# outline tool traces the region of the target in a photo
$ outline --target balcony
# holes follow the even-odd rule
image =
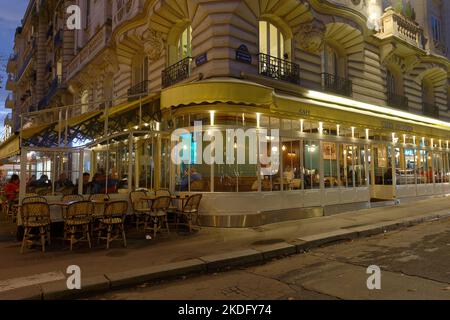
[[[17,67],[17,55],[15,54],[14,54],[10,55],[7,65],[6,70],[9,73],[14,73],[16,71]]]
[[[9,73],[6,83],[6,90],[11,91],[13,91],[15,88],[16,83],[15,82],[14,77],[10,74]]]
[[[103,26],[78,53],[67,66],[67,79],[71,79],[81,70],[94,59],[98,53],[107,47],[110,38],[111,32],[111,27],[110,23],[105,23]]]
[[[350,97],[351,96],[353,91],[352,86],[352,81],[346,78],[339,77],[328,73],[323,73],[322,76],[322,86],[324,91],[326,91],[341,95]]]
[[[14,101],[12,97],[10,96],[12,95],[8,95],[6,100],[5,103],[5,107],[11,109],[15,108],[14,107]]]
[[[424,48],[424,31],[419,25],[400,14],[396,13],[392,7],[388,7],[385,12],[381,19],[381,29],[378,35],[380,38],[384,38],[395,37],[406,42],[407,43],[423,50]]]
[[[291,62],[287,60],[280,59],[266,54],[261,53],[258,55],[259,65],[259,74],[273,79],[285,81],[293,83],[298,85],[300,78],[300,69],[299,65]]]
[[[18,73],[17,72],[16,79],[18,82],[22,77],[29,65],[36,51],[36,41],[34,40],[32,40],[31,46],[29,50],[26,54]]]
[[[404,111],[408,111],[409,109],[409,100],[407,97],[393,93],[393,92],[388,91],[387,94],[387,104],[392,107],[403,110]]]
[[[425,116],[435,118],[439,118],[439,108],[436,104],[432,104],[424,102],[423,101],[422,110],[422,111]]]
[[[46,95],[38,104],[38,110],[40,110],[44,109],[50,104],[51,100],[55,95],[57,92],[57,90],[61,88],[62,81],[62,77],[60,76],[56,76],[58,77],[55,77],[50,85],[50,86]]]
[[[148,95],[149,91],[149,87],[150,81],[147,80],[131,87],[128,91],[128,96],[130,101],[136,100],[143,96],[144,96]]]
[[[164,88],[169,87],[190,77],[191,73],[192,62],[192,58],[189,57],[184,59],[162,71],[162,87]]]
[[[145,0],[118,0],[113,3],[113,24],[112,26],[114,30],[120,25],[124,22],[131,19],[142,11]]]

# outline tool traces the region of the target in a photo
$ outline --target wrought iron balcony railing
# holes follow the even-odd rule
[[[407,111],[409,110],[409,100],[407,97],[388,91],[387,94],[387,102],[389,106],[397,108],[402,110]]]
[[[259,73],[267,77],[279,80],[281,80],[293,83],[298,84],[300,79],[300,66],[287,60],[281,59],[262,53],[258,54],[259,66]]]
[[[128,94],[129,100],[135,100],[139,98],[141,96],[147,95],[149,93],[150,81],[146,80],[142,82],[141,82],[136,85],[132,86],[128,91]]]
[[[426,116],[435,118],[439,118],[439,108],[436,104],[432,104],[424,102],[423,101],[422,110],[423,114]]]
[[[171,66],[162,71],[162,87],[165,88],[173,85],[190,77],[191,74],[192,58],[188,57]]]
[[[324,90],[327,91],[346,96],[352,96],[353,89],[352,85],[352,81],[346,78],[339,77],[335,75],[327,73],[323,73],[322,76],[322,85]]]

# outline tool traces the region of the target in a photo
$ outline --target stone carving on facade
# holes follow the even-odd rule
[[[307,52],[316,53],[320,52],[323,48],[325,41],[326,25],[325,27],[324,23],[316,19],[315,19],[310,22],[301,25],[297,33],[296,38],[298,44],[301,49]]]
[[[164,43],[162,33],[153,29],[149,28],[151,29],[146,30],[142,36],[142,40],[144,41],[144,50],[150,60],[158,60],[162,55],[164,48]]]

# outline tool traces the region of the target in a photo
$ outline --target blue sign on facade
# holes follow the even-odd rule
[[[204,53],[204,54],[197,56],[195,60],[196,65],[199,66],[204,64],[208,61],[207,57],[207,53]]]
[[[252,56],[249,51],[247,46],[245,45],[241,45],[236,51],[236,60],[242,62],[250,64],[252,63]]]

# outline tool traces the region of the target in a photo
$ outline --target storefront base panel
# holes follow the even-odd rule
[[[200,211],[201,226],[232,228],[237,228],[254,227],[278,222],[305,219],[310,218],[324,216],[326,211],[330,214],[335,214],[347,211],[352,211],[367,208],[369,207],[370,196],[368,188],[359,188],[343,189],[335,188],[337,189],[293,191],[265,193],[208,193],[203,195]]]
[[[450,184],[447,183],[443,184],[438,184],[432,185],[434,184],[424,185],[413,185],[397,186],[397,198],[400,199],[416,197],[429,197],[443,195],[450,193]]]
[[[371,187],[371,197],[372,199],[391,200],[395,199],[395,190],[393,186],[389,185],[385,186],[386,185],[375,185]]]

